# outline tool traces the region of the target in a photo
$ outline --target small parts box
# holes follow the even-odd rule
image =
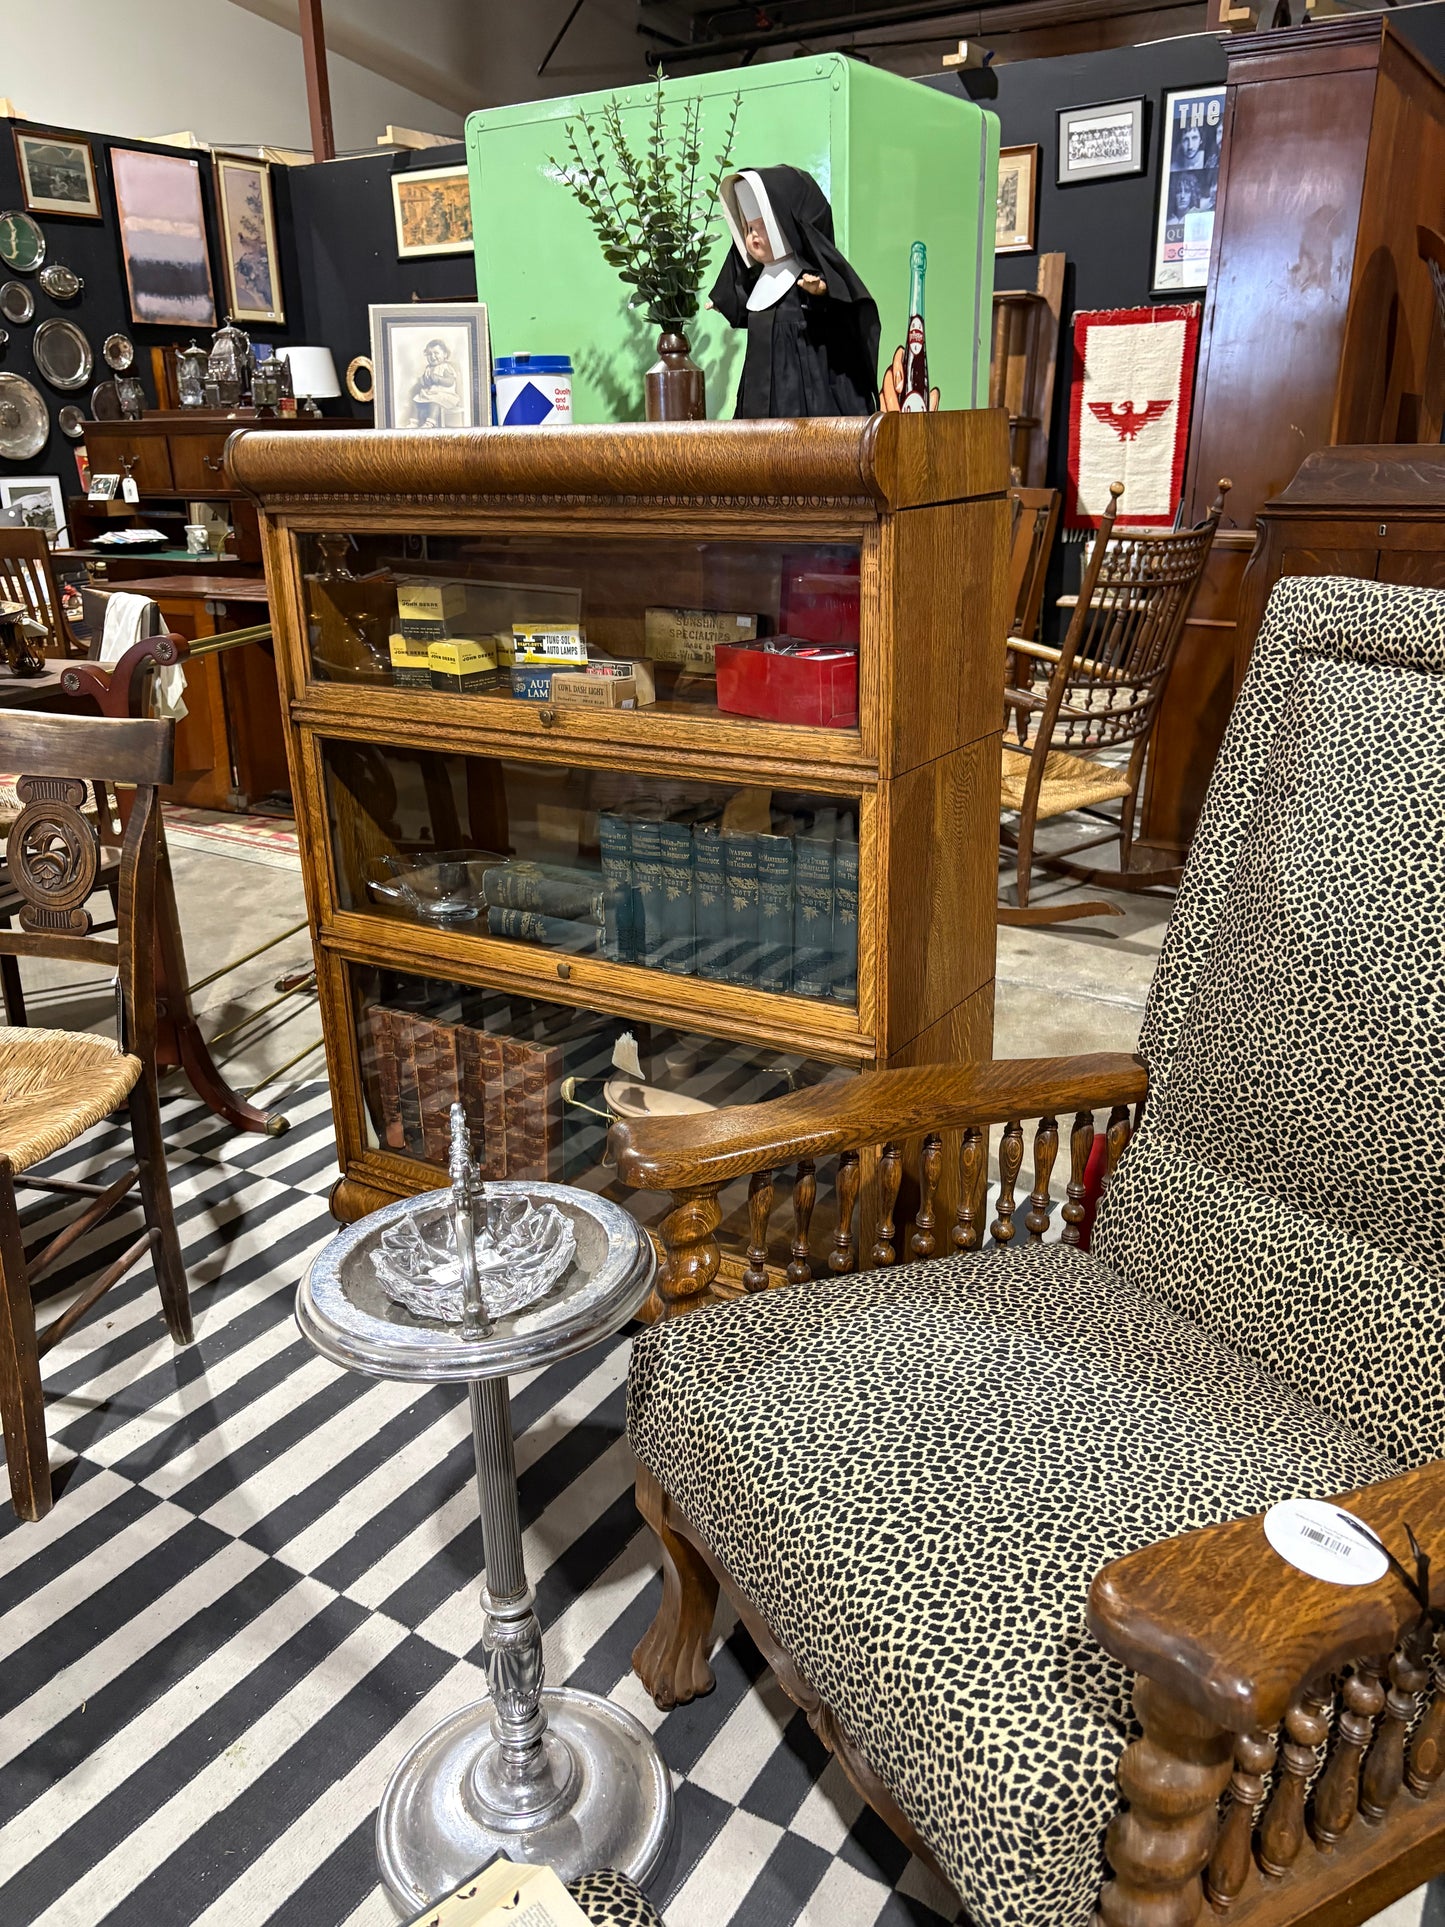
[[[858,723],[858,651],[775,639],[771,647],[719,644],[716,650],[717,704],[721,711],[803,726],[856,728]]]

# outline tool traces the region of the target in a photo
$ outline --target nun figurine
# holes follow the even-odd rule
[[[734,327],[747,328],[746,354],[735,407],[735,419],[870,414],[879,407],[877,369],[880,323],[872,296],[834,244],[831,207],[810,174],[786,165],[730,173],[720,183],[720,199],[733,242],[709,302]]]

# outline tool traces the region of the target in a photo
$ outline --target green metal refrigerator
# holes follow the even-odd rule
[[[737,94],[742,96],[731,166],[791,164],[810,172],[831,200],[837,243],[874,295],[882,322],[879,378],[907,331],[911,244],[927,245],[926,338],[930,381],[940,388],[942,408],[986,406],[999,134],[996,116],[959,96],[831,54],[664,82],[669,128],[676,128],[683,100],[701,101],[701,150],[709,171]],[[583,109],[594,119],[605,100],[617,98],[628,135],[643,147],[655,88],[643,86],[481,110],[467,118],[467,143],[479,299],[487,304],[493,354],[571,354],[574,421],[599,424],[643,418],[643,375],[656,358],[657,329],[627,307],[627,294],[561,174],[568,155],[563,124]],[[745,339],[713,313],[703,313],[690,333],[694,357],[705,367],[709,418],[731,417]],[[704,301],[730,238],[720,217],[701,294]]]

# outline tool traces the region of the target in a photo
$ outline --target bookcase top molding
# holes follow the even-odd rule
[[[228,441],[225,459],[232,483],[266,507],[336,496],[376,500],[378,506],[438,497],[482,507],[497,496],[531,501],[733,505],[765,508],[849,506],[882,513],[997,494],[997,477],[1007,474],[1006,419],[1000,410],[957,410],[930,415],[900,414],[781,421],[583,426],[566,429],[486,429],[431,432],[237,430]]]

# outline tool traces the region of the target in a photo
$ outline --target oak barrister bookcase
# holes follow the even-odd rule
[[[1008,537],[1006,428],[999,411],[858,419],[427,433],[241,431],[228,445],[229,474],[259,505],[343,1176],[332,1205],[345,1220],[438,1182],[450,1102],[468,1103],[490,1175],[548,1177],[609,1189],[604,1141],[611,1116],[752,1101],[864,1068],[987,1058],[992,1035],[1001,669]],[[652,649],[649,611],[713,611],[773,633],[857,639],[857,726],[808,726],[728,712],[697,665],[655,660],[656,701],[633,710],[518,699],[504,663],[469,691],[393,680],[400,583],[406,608],[503,655],[513,620],[581,621],[591,649],[625,664]],[[804,884],[820,862],[834,921],[821,950],[789,952],[783,890]],[[704,940],[704,867],[722,848],[738,890],[717,943]],[[645,909],[658,837],[694,909]],[[739,1254],[747,1244],[747,1192],[724,1203],[723,1241]],[[736,941],[756,902],[782,918],[754,951]],[[847,878],[857,865],[855,981]],[[424,905],[397,873],[421,868]],[[763,873],[747,897],[752,845]]]

